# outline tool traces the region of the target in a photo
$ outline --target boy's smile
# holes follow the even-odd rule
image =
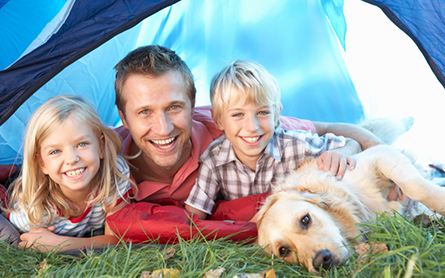
[[[245,99],[240,99],[237,103],[224,108],[221,115],[221,120],[218,128],[224,131],[224,134],[231,143],[234,151],[239,160],[244,164],[254,170],[256,170],[256,163],[263,153],[267,145],[274,134],[275,126],[274,112],[272,106],[266,105],[260,105],[249,102],[246,103]]]

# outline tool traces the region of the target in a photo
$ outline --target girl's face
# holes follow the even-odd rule
[[[57,183],[66,197],[72,200],[86,197],[91,192],[94,187],[93,180],[97,173],[100,167],[100,161],[103,157],[103,146],[102,139],[99,139],[93,131],[91,127],[82,123],[73,116],[69,116],[63,123],[42,142],[40,152],[37,158],[41,170]]]

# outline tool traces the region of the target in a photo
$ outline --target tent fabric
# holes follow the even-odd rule
[[[396,0],[362,0],[377,6],[386,14],[388,18],[414,41],[422,53],[434,73],[441,84],[445,87],[445,6],[445,1],[437,0],[409,0],[404,1]]]
[[[139,1],[99,1],[77,0],[71,10],[70,16],[66,20],[58,32],[53,35],[47,42],[19,60],[12,66],[4,70],[0,74],[0,122],[0,126],[27,99],[38,89],[63,69],[118,34],[132,27],[144,19],[165,7],[177,2],[177,0]]]
[[[120,124],[114,102],[113,81],[114,77],[113,66],[129,51],[143,44],[160,44],[175,50],[192,69],[198,90],[197,105],[209,105],[208,88],[211,77],[227,63],[236,58],[249,59],[262,63],[277,78],[282,89],[283,114],[316,121],[341,122],[355,123],[364,117],[363,107],[344,63],[339,44],[346,48],[344,39],[346,27],[342,10],[343,0],[294,1],[290,0],[277,2],[248,0],[240,1],[159,1],[124,0],[114,1],[50,0],[29,2],[25,0],[11,0],[3,2],[0,8],[0,68],[4,68],[0,73],[0,164],[21,163],[21,148],[24,126],[31,113],[48,98],[57,94],[72,93],[83,95],[95,104],[100,116],[106,124],[114,126]],[[370,0],[365,2],[381,7],[385,14],[416,42],[440,82],[444,85],[444,23],[444,1],[408,0],[386,0],[378,1]]]
[[[218,0],[206,2],[183,0],[157,12],[132,28],[116,36],[70,65],[71,59],[94,48],[89,44],[72,44],[79,47],[72,51],[67,49],[72,46],[66,43],[67,51],[59,51],[57,59],[45,64],[39,62],[43,46],[56,52],[61,42],[52,37],[43,45],[26,55],[0,74],[0,100],[6,107],[17,105],[21,101],[25,102],[0,127],[0,164],[21,163],[20,143],[23,136],[24,125],[32,112],[49,97],[59,94],[76,93],[86,97],[95,104],[101,118],[107,125],[119,126],[118,112],[114,106],[114,75],[113,66],[129,51],[141,45],[158,44],[171,48],[183,58],[192,70],[198,91],[197,105],[209,105],[208,89],[211,77],[227,63],[237,58],[253,60],[262,64],[277,78],[282,90],[283,114],[300,118],[321,121],[355,123],[363,117],[363,108],[343,60],[341,44],[343,39],[336,34],[345,33],[344,16],[341,12],[342,1],[301,1],[285,0],[275,3],[268,1],[230,1]],[[72,5],[71,12],[65,21],[69,22],[74,13],[88,13],[76,17],[91,18],[92,12],[88,12],[88,1],[83,2],[83,9],[79,9],[79,0],[64,5]],[[63,42],[69,42],[68,35],[77,35],[65,23],[54,36],[59,36]],[[15,71],[33,75],[37,71],[41,72],[36,81],[28,82],[10,74]],[[12,92],[15,88],[30,95],[27,101],[25,94],[17,103],[11,98],[20,98]],[[94,21],[106,20],[114,23],[109,13],[102,16],[95,14]],[[81,30],[87,35],[97,36],[101,32]],[[57,72],[61,71],[45,84],[38,84]],[[5,119],[7,111],[0,109],[0,113]],[[81,37],[76,36],[70,40],[80,41]],[[113,1],[113,5],[124,1]],[[89,25],[82,22],[86,30]],[[36,62],[28,57],[35,56]],[[125,1],[133,4],[138,1]],[[63,34],[64,30],[72,33]],[[0,11],[9,7],[5,5]]]

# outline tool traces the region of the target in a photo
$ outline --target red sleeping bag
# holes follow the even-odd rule
[[[140,202],[126,206],[106,219],[108,225],[118,238],[122,239],[126,242],[139,243],[149,242],[153,240],[157,240],[161,243],[178,243],[178,236],[183,240],[188,240],[201,235],[208,239],[226,238],[235,241],[255,240],[257,236],[257,229],[256,224],[248,221],[257,213],[260,205],[270,193],[254,195],[228,201],[220,201],[215,208],[210,220],[200,220],[197,215],[193,215],[184,209],[183,206],[176,201],[171,199],[162,200],[157,203]]]

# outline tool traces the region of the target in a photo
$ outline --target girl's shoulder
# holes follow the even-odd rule
[[[118,155],[117,158],[116,166],[119,172],[123,174],[127,177],[129,177],[130,169],[129,171],[129,166],[126,160],[122,156]]]

